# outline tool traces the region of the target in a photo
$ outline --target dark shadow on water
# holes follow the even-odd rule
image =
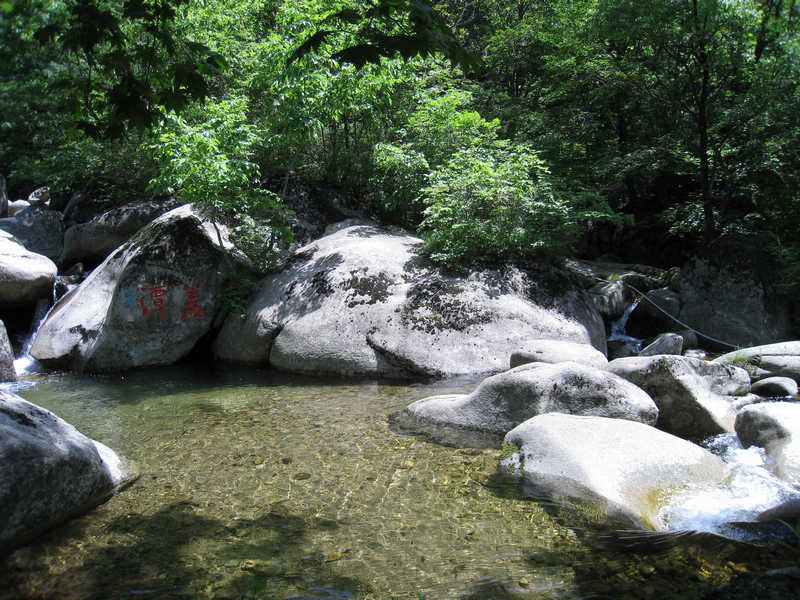
[[[103,541],[94,540],[88,528],[89,518],[78,518],[54,529],[31,544],[0,560],[0,600],[47,600],[68,599],[97,600],[147,598],[238,598],[248,590],[245,581],[266,581],[268,590],[273,590],[282,597],[288,594],[312,598],[345,598],[371,589],[358,579],[336,575],[326,565],[328,558],[304,550],[306,535],[310,528],[331,526],[327,523],[309,522],[289,513],[278,506],[258,518],[236,520],[228,524],[201,516],[190,502],[170,504],[151,516],[131,514],[103,524]],[[221,552],[212,556],[204,555],[201,549],[206,539],[224,540]],[[82,549],[77,554],[69,547]]]
[[[658,532],[631,529],[629,525],[609,518],[592,507],[578,501],[554,498],[544,495],[532,496],[527,489],[512,477],[497,473],[486,480],[483,486],[498,497],[515,500],[526,499],[548,514],[557,522],[572,531],[586,550],[581,560],[572,564],[582,598],[632,599],[679,598],[700,599],[745,571],[758,571],[789,566],[797,559],[775,544],[757,545],[713,533],[692,531]],[[554,548],[548,551],[539,551],[527,558],[532,574],[531,586],[535,584],[536,573],[565,564],[565,554]],[[515,598],[514,591],[504,589],[503,595],[495,594],[496,598]]]

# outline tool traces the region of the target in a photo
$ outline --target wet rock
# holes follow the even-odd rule
[[[719,356],[714,362],[725,364],[730,364],[743,367],[750,373],[751,379],[755,381],[774,376],[789,377],[800,383],[800,341],[788,341],[785,342],[745,348]]]
[[[120,371],[133,368],[171,364],[188,354],[199,339],[210,330],[221,302],[220,271],[236,267],[242,259],[227,243],[225,249],[219,245],[217,229],[205,221],[189,206],[182,206],[162,216],[117,250],[82,283],[58,302],[42,325],[30,350],[31,355],[48,368],[93,372]]]
[[[414,252],[421,241],[402,232],[384,230],[371,226],[349,226],[298,250],[285,271],[264,280],[244,319],[229,317],[214,344],[214,355],[219,360],[243,364],[269,364],[282,370],[299,373],[345,375],[438,376],[502,371],[507,368],[511,349],[532,338],[571,340],[605,350],[605,334],[602,321],[585,292],[566,273],[547,266],[466,271],[459,275],[446,273]]]
[[[9,308],[34,304],[40,299],[50,297],[57,274],[57,267],[51,260],[44,256],[30,251],[23,247],[19,241],[6,232],[0,231],[0,307]]]
[[[656,337],[656,339],[647,346],[640,352],[639,356],[647,357],[661,355],[681,355],[683,348],[683,337],[674,333],[663,333]]]
[[[562,362],[575,362],[598,368],[600,368],[608,363],[606,356],[588,344],[577,344],[572,342],[548,340],[532,340],[527,342],[511,354],[510,368],[534,362],[554,364]]]
[[[775,402],[746,406],[737,414],[735,425],[736,433],[744,447],[757,446],[765,448],[765,465],[777,477],[800,489],[800,404],[784,402]]]
[[[532,418],[509,432],[504,440],[520,450],[502,463],[504,471],[523,478],[525,491],[532,496],[548,495],[563,498],[578,498],[600,509],[612,517],[636,527],[655,530],[664,529],[658,517],[659,510],[668,502],[670,493],[694,485],[718,485],[727,478],[730,472],[722,460],[701,447],[644,424],[626,420],[549,413]]]
[[[14,356],[4,322],[0,321],[0,382],[15,382],[18,380],[14,365]]]
[[[19,239],[25,248],[31,252],[45,256],[53,262],[57,261],[63,248],[63,228],[61,214],[55,211],[30,207],[10,218],[0,219],[0,229]]]
[[[435,396],[420,400],[407,407],[406,411],[418,419],[441,424],[502,435],[526,420],[537,415],[553,412],[626,419],[649,424],[656,423],[658,411],[651,398],[638,387],[611,373],[573,362],[563,362],[558,364],[530,363],[486,379],[472,394]]]
[[[95,506],[111,495],[114,490],[133,476],[130,465],[105,446],[86,437],[54,414],[7,392],[0,391],[0,472],[4,473],[0,481],[0,553],[8,551],[31,539],[56,524]]]
[[[699,441],[711,436],[733,431],[735,416],[732,406],[734,400],[749,393],[750,381],[747,372],[739,368],[688,357],[660,355],[652,357],[633,357],[617,359],[608,363],[607,370],[620,376],[645,390],[659,407],[659,417],[655,427],[687,440]]]
[[[85,223],[72,226],[64,233],[64,246],[57,263],[63,267],[68,267],[77,262],[84,262],[92,268],[103,261],[107,256],[132,237],[135,233],[161,215],[177,207],[179,203],[172,199],[161,198],[135,201],[104,213]]]

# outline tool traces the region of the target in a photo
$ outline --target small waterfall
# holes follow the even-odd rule
[[[627,335],[626,330],[626,326],[629,318],[634,309],[638,306],[640,299],[636,299],[625,311],[623,315],[611,323],[609,336],[607,337],[607,341],[619,341],[623,342],[631,348],[632,354],[638,354],[642,348],[642,340]]]
[[[799,495],[800,493],[787,483],[773,476],[765,467],[763,449],[755,447],[744,449],[734,434],[723,434],[705,441],[706,448],[723,459],[732,470],[732,478],[724,487],[711,486],[699,489],[691,489],[675,495],[668,506],[662,509],[660,516],[663,523],[672,531],[685,530],[712,532],[749,541],[747,531],[740,531],[729,523],[752,521],[761,512]]]
[[[37,303],[31,328],[23,344],[18,356],[14,361],[14,367],[17,375],[22,375],[26,373],[34,373],[42,371],[41,365],[29,353],[31,347],[39,329],[49,314],[55,304],[55,286],[52,297],[40,299]]]

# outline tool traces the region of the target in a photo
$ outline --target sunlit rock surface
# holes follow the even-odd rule
[[[643,389],[652,397],[659,409],[658,428],[685,439],[699,441],[711,436],[733,431],[735,414],[732,402],[749,393],[750,378],[744,369],[683,356],[659,355],[651,357],[632,357],[616,359],[608,363],[607,370],[620,376]]]
[[[142,230],[127,243],[118,249],[82,283],[58,302],[41,327],[29,353],[48,368],[93,372],[121,371],[133,368],[171,364],[188,354],[200,338],[210,330],[221,302],[220,272],[233,267],[238,259],[231,246],[221,247],[216,227],[205,222],[187,205],[167,213]]]
[[[522,270],[513,267],[446,273],[414,252],[422,241],[404,233],[367,226],[353,226],[322,238],[298,251],[285,271],[264,280],[244,320],[229,317],[214,344],[214,355],[219,360],[242,364],[268,364],[288,372],[343,375],[436,376],[497,372],[507,369],[511,352],[527,340],[540,338],[578,342],[605,352],[605,334],[602,320],[582,287],[569,275],[552,267],[538,266]]]
[[[660,509],[669,501],[669,494],[693,485],[718,485],[729,475],[729,469],[722,460],[701,447],[646,425],[627,420],[550,413],[532,418],[509,432],[504,441],[520,449],[502,462],[506,471],[523,479],[526,492],[533,496],[545,494],[555,497],[580,499],[598,508],[610,516],[637,527],[655,530],[664,529],[658,517]]]
[[[538,415],[553,412],[582,415],[589,415],[632,420],[653,425],[659,413],[652,399],[640,388],[613,374],[574,362],[565,362],[556,364],[531,363],[485,379],[473,394],[436,396],[418,400],[405,410],[415,417],[443,425],[493,433],[502,435],[526,420]]]

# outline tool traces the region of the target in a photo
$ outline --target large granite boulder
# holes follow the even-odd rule
[[[14,355],[5,325],[1,320],[0,323],[0,383],[7,382],[16,382],[18,379],[14,364]]]
[[[139,200],[108,211],[86,223],[76,225],[67,229],[64,235],[64,245],[57,264],[67,267],[80,261],[88,267],[93,267],[101,262],[142,228],[163,214],[177,207],[179,203],[172,199],[160,198],[154,199]]]
[[[228,243],[226,249],[219,244],[217,228],[205,221],[188,205],[173,210],[159,218],[116,251],[79,286],[60,299],[41,327],[29,353],[47,368],[94,372],[120,371],[133,368],[171,364],[189,353],[199,339],[209,332],[221,302],[220,271],[234,266],[237,256]]]
[[[45,256],[52,261],[57,261],[61,253],[63,245],[63,228],[61,214],[55,211],[33,207],[29,207],[12,217],[0,219],[0,229],[19,239],[27,250]]]
[[[736,415],[735,428],[737,436],[745,448],[754,445],[765,449],[766,466],[773,474],[800,489],[800,403],[775,402],[746,406]]]
[[[700,486],[721,484],[730,474],[724,462],[703,448],[644,424],[628,420],[551,413],[532,418],[509,432],[504,441],[520,449],[502,462],[504,470],[523,479],[526,492],[533,496],[548,495],[561,498],[578,498],[596,507],[612,517],[639,528],[664,530],[658,512],[668,504],[670,495],[694,485]]]
[[[116,488],[133,476],[129,464],[107,447],[84,436],[73,427],[52,413],[0,389],[0,471],[3,475],[0,479],[0,554],[9,551],[56,524],[97,505],[112,494]]]
[[[698,441],[714,435],[733,432],[735,413],[732,405],[733,401],[749,393],[750,379],[747,372],[740,368],[683,356],[660,355],[651,357],[632,357],[616,359],[608,363],[606,369],[640,387],[652,397],[659,409],[659,415],[656,427],[684,439]]]
[[[606,355],[593,347],[586,344],[578,344],[573,342],[549,340],[529,340],[511,354],[510,367],[513,368],[525,364],[536,362],[554,364],[562,362],[576,362],[600,369],[608,363]]]
[[[230,316],[214,344],[214,356],[219,360],[243,364],[269,364],[282,370],[309,374],[414,376],[440,376],[505,371],[512,350],[531,338],[575,341],[605,351],[605,335],[602,320],[584,291],[568,274],[548,266],[465,272],[459,275],[446,273],[414,252],[422,241],[406,234],[363,225],[344,228],[299,250],[283,272],[264,280],[244,319]]]
[[[719,356],[714,362],[744,367],[750,374],[753,381],[759,380],[774,376],[789,377],[800,383],[800,341],[789,341],[785,342],[745,348]]]
[[[40,299],[52,297],[54,284],[57,276],[57,267],[51,260],[44,256],[27,250],[18,240],[4,231],[0,231],[0,308],[10,308],[34,304]]]
[[[407,407],[406,411],[413,417],[448,427],[454,427],[503,435],[521,423],[537,415],[553,412],[633,420],[651,425],[656,423],[658,411],[652,399],[638,387],[611,373],[573,362],[555,364],[531,363],[488,378],[471,394],[434,396],[420,400]]]
[[[679,294],[681,301],[680,320],[693,329],[729,344],[748,346],[778,342],[791,339],[791,329],[787,305],[777,296],[773,286],[775,277],[771,258],[766,251],[764,240],[754,236],[727,236],[717,240],[685,265],[670,287]],[[712,342],[707,339],[702,342],[708,348]]]

